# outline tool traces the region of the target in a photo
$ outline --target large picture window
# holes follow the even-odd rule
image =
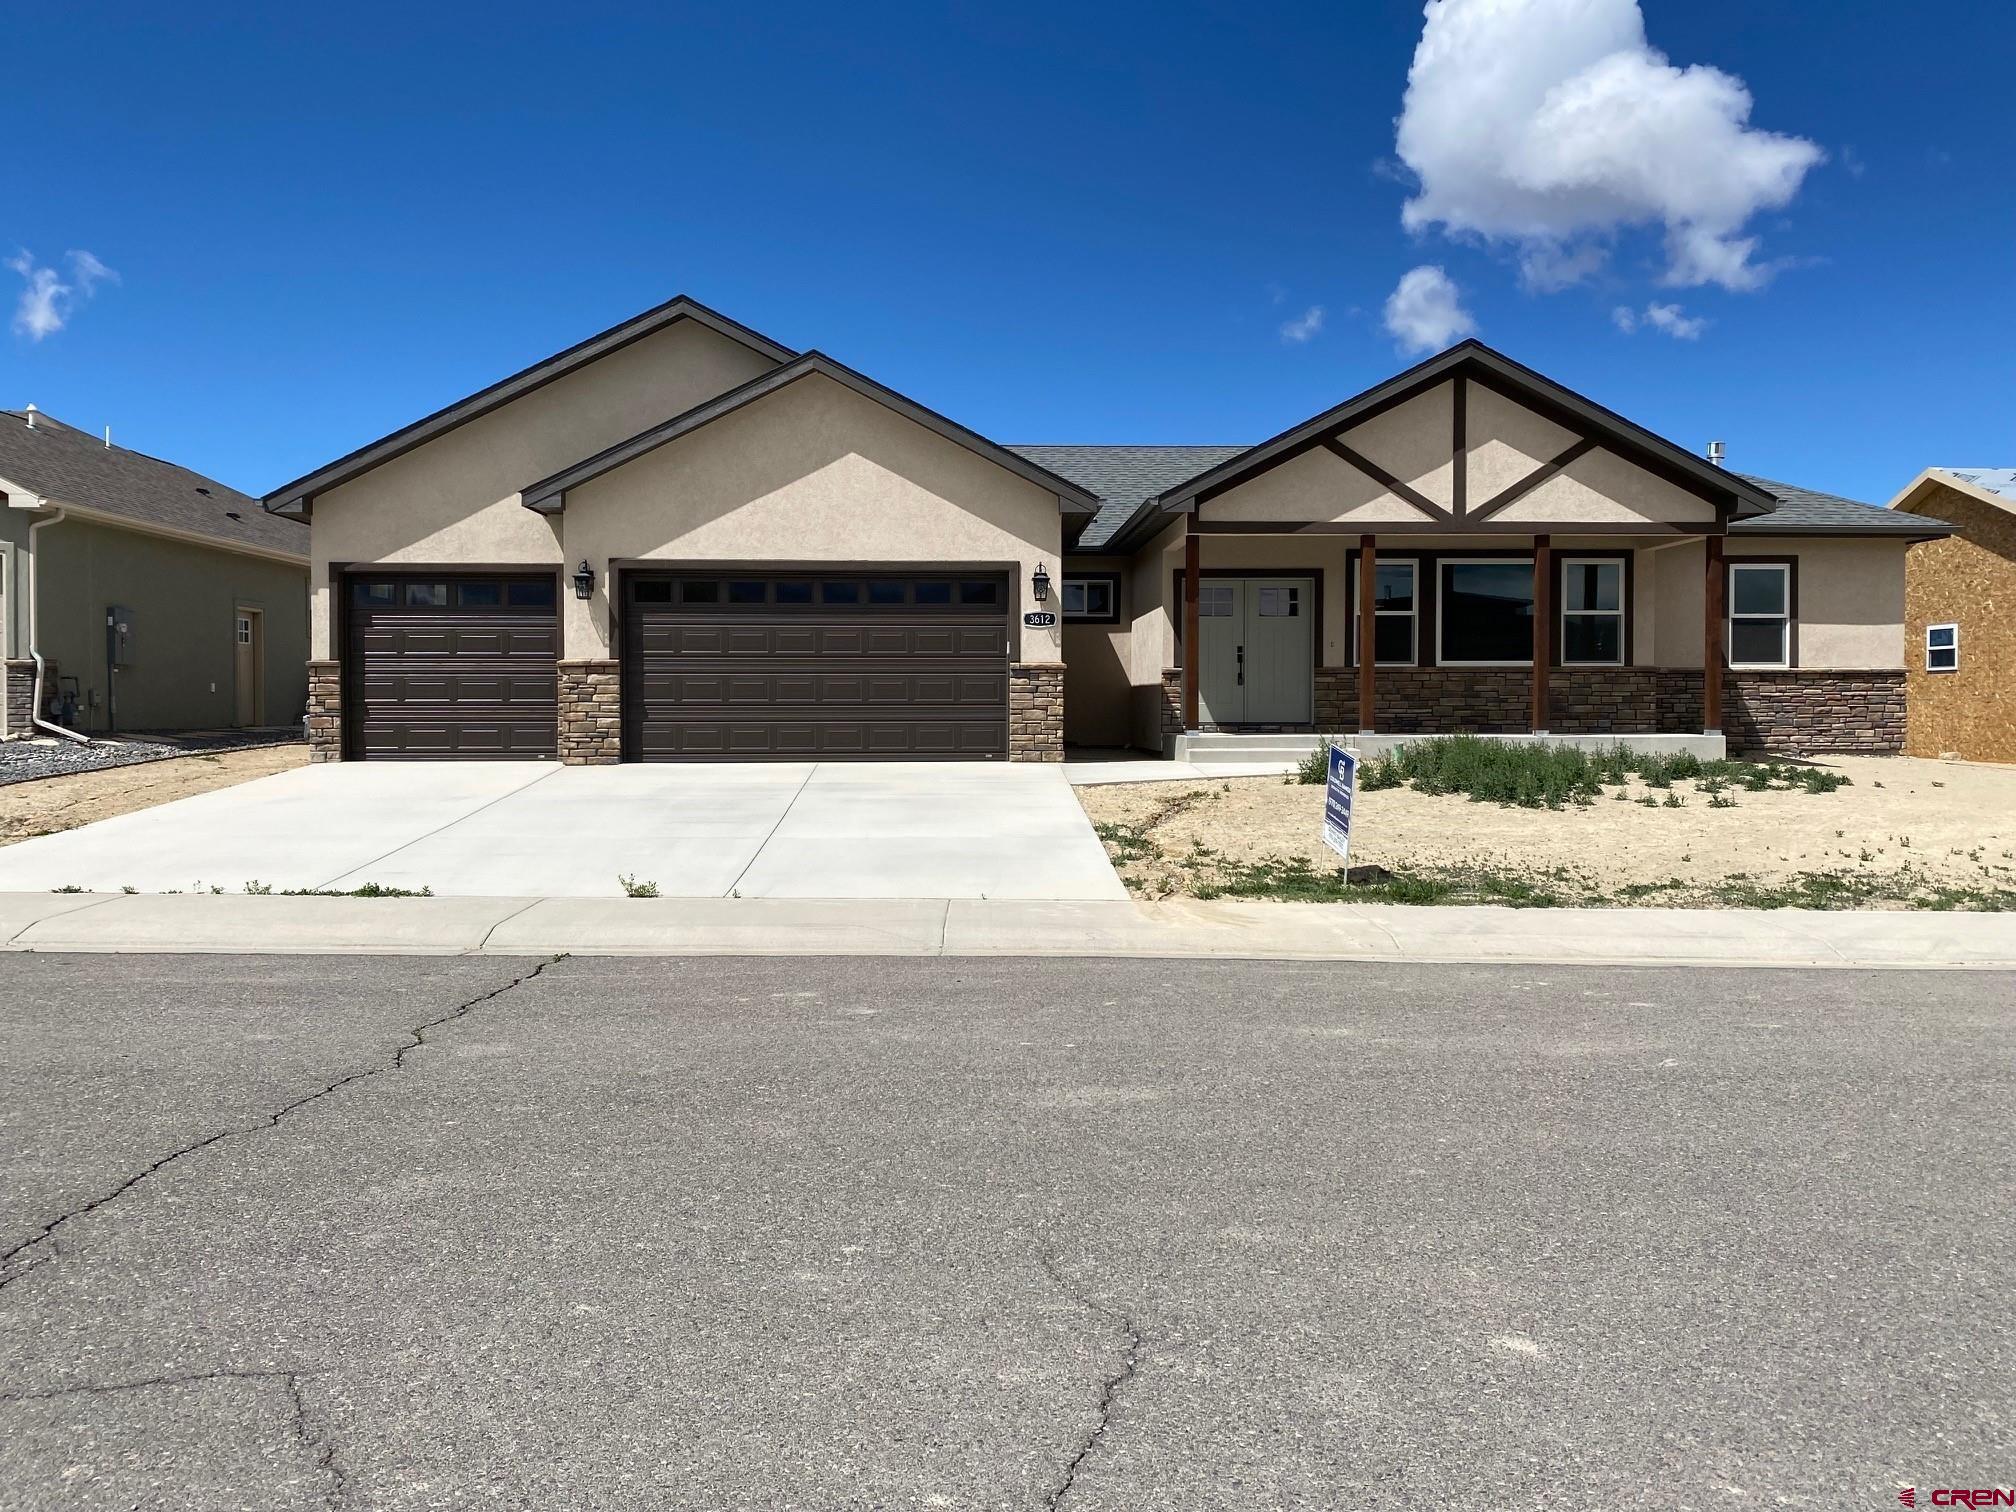
[[[1788,668],[1792,662],[1792,569],[1788,563],[1732,562],[1728,568],[1729,630],[1728,649],[1730,667],[1748,669]]]
[[[1411,666],[1417,662],[1419,605],[1418,564],[1412,559],[1376,561],[1374,597],[1376,665]],[[1351,575],[1351,607],[1349,633],[1350,665],[1358,665],[1359,573],[1354,565]]]
[[[1458,559],[1439,562],[1438,625],[1438,663],[1444,665],[1531,665],[1535,606],[1532,561],[1519,559]]]
[[[1618,559],[1569,558],[1562,561],[1559,660],[1564,665],[1621,665],[1624,659],[1624,563]]]

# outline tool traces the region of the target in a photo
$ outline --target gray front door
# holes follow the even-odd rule
[[[1314,579],[1287,577],[1206,578],[1199,587],[1199,683],[1200,721],[1215,725],[1302,725],[1313,719]]]

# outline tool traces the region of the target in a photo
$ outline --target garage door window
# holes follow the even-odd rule
[[[468,582],[457,585],[458,606],[465,608],[479,608],[498,607],[503,601],[503,588],[500,582]]]
[[[853,605],[861,602],[861,584],[853,581],[828,581],[821,585],[821,600],[828,605]]]
[[[813,601],[813,586],[810,582],[800,581],[779,581],[774,586],[774,602],[780,605],[810,605]]]
[[[410,582],[405,585],[405,602],[408,607],[444,607],[448,601],[448,586],[444,583],[430,583]]]
[[[378,606],[390,606],[396,603],[396,585],[388,582],[358,582],[353,585],[353,602],[359,607]]]
[[[511,607],[552,609],[555,604],[555,585],[551,580],[541,581],[515,581],[507,584],[507,602]]]
[[[1000,584],[990,581],[967,581],[959,584],[959,597],[962,604],[980,606],[996,606],[1000,601]]]

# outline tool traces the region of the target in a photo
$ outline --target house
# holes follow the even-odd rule
[[[1909,551],[1906,573],[1906,631],[1909,713],[1905,750],[1911,755],[2016,763],[2016,469],[1936,468],[1924,471],[1889,504],[1892,510],[1915,516],[1933,515],[1958,527],[1954,536],[1927,541]]]
[[[1066,740],[1178,754],[1207,732],[1360,732],[1364,739],[1458,730],[1839,750],[1897,750],[1904,736],[1904,551],[1946,526],[1727,472],[1476,342],[1466,342],[1255,447],[1004,447],[816,351],[799,353],[682,297],[560,353],[272,492],[268,509],[312,520],[311,745],[318,758],[558,756],[568,762],[797,758],[1059,759]]]
[[[202,475],[81,431],[31,407],[0,412],[0,657],[6,667],[3,735],[11,739],[31,734],[31,714],[85,733],[299,725],[306,698],[308,542],[298,523],[274,517],[245,495]],[[38,654],[41,661],[42,704],[35,708]]]

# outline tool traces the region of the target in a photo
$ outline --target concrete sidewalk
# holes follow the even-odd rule
[[[15,951],[440,954],[831,955],[1213,957],[1440,962],[2016,969],[2016,915],[1959,913],[1517,909],[1179,900],[1159,902],[817,899],[361,898],[304,896],[0,893],[0,948]]]

